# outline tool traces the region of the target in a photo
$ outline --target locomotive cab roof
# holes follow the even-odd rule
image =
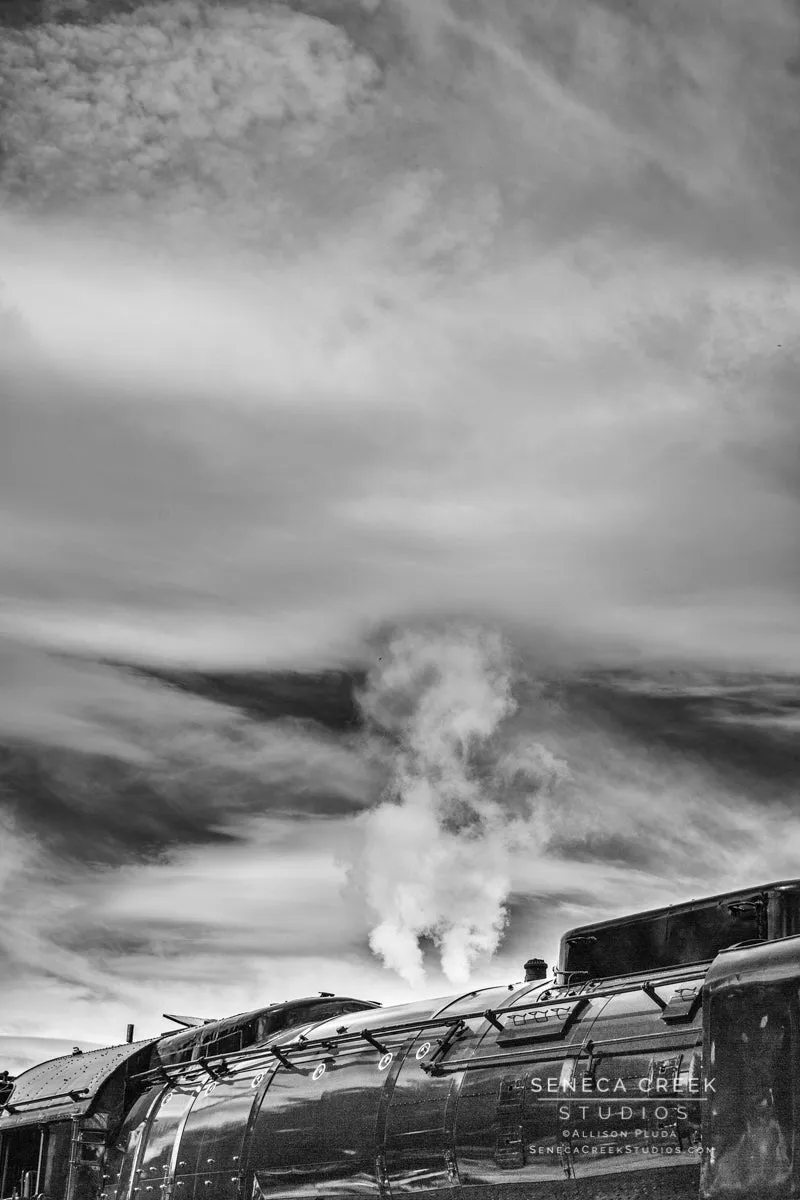
[[[147,1065],[154,1038],[141,1041],[63,1056],[41,1063],[21,1073],[15,1080],[11,1093],[0,1110],[0,1134],[9,1129],[48,1121],[72,1119],[113,1110],[119,1103],[129,1074]]]
[[[606,978],[667,969],[712,960],[721,951],[737,945],[772,940],[800,933],[800,879],[768,883],[576,927],[566,932],[561,938],[558,969],[560,976],[567,982]]]

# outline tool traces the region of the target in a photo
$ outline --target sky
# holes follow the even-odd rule
[[[800,10],[794,1],[682,0],[664,7],[631,0],[247,0],[6,0],[0,50],[0,1067],[18,1070],[62,1051],[160,1032],[165,1011],[218,1016],[325,989],[390,1003],[520,978],[527,956],[556,957],[559,933],[580,922],[798,873],[800,414],[800,207]]]

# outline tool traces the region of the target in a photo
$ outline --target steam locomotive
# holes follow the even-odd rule
[[[524,982],[390,1008],[326,993],[211,1022],[182,1018],[179,1032],[45,1062],[18,1076],[0,1111],[0,1197],[37,1197],[52,1200],[289,1200],[414,1197],[420,1200],[689,1200],[771,1200],[800,1196],[800,880],[779,882],[572,929],[561,940],[558,965],[550,976],[542,960],[529,960]]]

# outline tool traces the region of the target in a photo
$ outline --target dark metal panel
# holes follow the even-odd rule
[[[150,1114],[143,1147],[137,1165],[133,1185],[130,1192],[131,1200],[166,1200],[169,1194],[175,1153],[185,1119],[194,1101],[196,1093],[193,1089],[178,1086],[169,1088],[162,1092]]]
[[[196,1192],[197,1178],[203,1170],[203,1145],[210,1115],[219,1103],[214,1080],[207,1080],[202,1084],[193,1084],[191,1101],[178,1132],[179,1136],[176,1144],[174,1200],[192,1200]]]
[[[249,1150],[247,1179],[253,1178],[254,1196],[280,1200],[310,1196],[321,1198],[360,1194],[377,1195],[375,1126],[380,1097],[398,1045],[397,1039],[390,1040],[385,1055],[367,1043],[347,1045],[325,1056],[319,1054],[298,1062],[295,1071],[280,1067],[274,1074],[255,1119]]]
[[[618,931],[635,935],[650,923],[662,919],[666,920],[707,912],[716,907],[723,910],[728,904],[747,906],[755,900],[775,900],[776,916],[781,915],[782,911],[800,893],[800,879],[771,882],[751,888],[736,890],[682,903],[649,910],[609,920],[594,922],[568,930],[562,935],[559,957],[559,970],[563,972],[567,965],[569,943],[577,939],[591,938],[595,935],[611,934]],[[766,930],[762,930],[761,936],[772,938],[783,935],[786,930],[782,921],[778,921],[777,927],[773,924]],[[653,970],[659,966],[666,967],[666,962],[642,963],[642,970]],[[717,951],[701,954],[700,958],[711,959]],[[678,955],[669,960],[688,962],[688,958]],[[730,941],[739,941],[743,939],[734,937]]]
[[[549,1079],[558,1081],[565,1061],[563,1057],[540,1061],[536,1064],[511,1066],[506,1071],[493,1067],[468,1072],[465,1076],[458,1102],[457,1119],[458,1164],[461,1179],[466,1188],[482,1185],[505,1188],[516,1182],[532,1185],[563,1180],[565,1176],[563,1151],[559,1148],[560,1141],[557,1118],[558,1095],[548,1091]]]
[[[588,1004],[588,996],[582,996],[568,1000],[548,1003],[502,1018],[502,1028],[498,1033],[498,1045],[502,1047],[537,1042],[548,1042],[563,1038]]]
[[[732,1200],[745,1194],[763,1200],[783,1200],[800,1195],[800,1144],[797,1133],[800,1110],[800,1012],[798,1008],[799,949],[796,938],[790,954],[777,955],[761,973],[757,956],[754,970],[746,960],[746,951],[737,956],[739,971],[722,966],[706,999],[704,1052],[714,1087],[703,1110],[703,1159],[701,1196],[710,1200]]]
[[[520,998],[536,989],[500,987],[474,992],[454,999],[436,1009],[436,1018],[449,1018],[460,1022],[456,1027],[425,1027],[411,1035],[387,1094],[385,1123],[378,1133],[383,1145],[382,1163],[387,1187],[392,1195],[434,1191],[443,1200],[457,1191],[459,1180],[454,1131],[456,1106],[464,1072],[447,1067],[451,1056],[460,1060],[480,1054],[487,1031],[495,1029],[487,1014],[500,1009],[516,997]]]
[[[506,1179],[502,1185],[468,1185],[462,1189],[461,1200],[550,1200],[698,1200],[698,1170],[696,1165],[682,1167],[670,1173],[668,1177],[641,1167],[624,1175],[615,1173],[606,1178],[595,1177],[584,1180],[574,1178],[533,1182],[527,1180],[523,1182]],[[757,1200],[752,1196],[742,1196],[741,1200]]]
[[[607,997],[585,997],[582,1009],[571,1018],[550,1023],[551,1037],[522,1040],[522,1045],[505,1037],[515,1009],[529,1011],[523,1008],[547,988],[536,987],[506,997],[505,1005],[495,1004],[493,1021],[487,1020],[480,1030],[480,1041],[470,1061],[459,1051],[466,1067],[458,1099],[455,1130],[459,1173],[464,1188],[509,1188],[517,1183],[535,1188],[562,1186],[569,1166],[559,1126],[559,1109],[568,1093],[564,1082],[572,1076],[574,1060],[580,1055],[597,1017],[607,1005]]]
[[[693,1020],[665,1027],[661,1014],[671,1002],[677,985],[660,985],[657,981],[637,991],[628,990],[611,997],[591,1027],[583,1053],[562,1073],[562,1095],[558,1115],[571,1178],[604,1180],[647,1169],[652,1175],[666,1177],[675,1169],[699,1165],[701,1108],[699,1083],[702,1033],[699,1010]]]
[[[733,986],[743,986],[749,983],[765,984],[787,980],[796,980],[800,975],[800,937],[794,936],[775,942],[724,951],[717,956],[706,973],[704,990],[708,994]]]
[[[242,1151],[245,1132],[265,1074],[262,1070],[242,1072],[206,1083],[195,1098],[181,1130],[175,1161],[174,1200],[205,1200],[211,1196],[215,1200],[234,1200],[237,1194],[242,1164]]]
[[[163,1084],[151,1088],[135,1102],[129,1111],[114,1142],[110,1147],[108,1155],[106,1185],[100,1194],[100,1200],[130,1200],[133,1188],[136,1184],[136,1175],[146,1133],[149,1117],[164,1090]]]
[[[455,1158],[447,1122],[447,1104],[460,1080],[460,1075],[453,1074],[429,1075],[423,1070],[423,1064],[430,1051],[431,1041],[422,1034],[417,1036],[402,1053],[401,1064],[389,1098],[385,1129],[384,1155],[386,1181],[392,1195],[434,1190],[442,1194],[452,1193],[457,1181]]]
[[[419,1031],[419,1025],[452,1000],[427,1000],[393,1008],[359,1012],[339,1017],[310,1031],[315,1044],[304,1051],[295,1049],[289,1061],[294,1067],[281,1066],[274,1076],[254,1123],[247,1180],[254,1178],[254,1196],[293,1197],[312,1195],[319,1197],[386,1191],[385,1159],[377,1137],[376,1121],[385,1122],[386,1110],[383,1098],[388,1084],[396,1075],[403,1049]]]
[[[71,1136],[71,1122],[60,1121],[48,1126],[45,1141],[45,1153],[43,1165],[43,1178],[40,1190],[48,1196],[55,1197],[65,1194],[67,1181],[70,1142]]]

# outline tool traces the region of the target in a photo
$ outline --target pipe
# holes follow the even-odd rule
[[[134,1033],[134,1024],[130,1023],[127,1024],[126,1037],[126,1043],[130,1045],[133,1041]]]
[[[1,1139],[2,1144],[2,1177],[0,1180],[0,1196],[6,1196],[6,1186],[8,1174],[9,1162],[9,1155],[10,1149],[7,1138]]]
[[[40,1135],[39,1153],[36,1174],[36,1179],[35,1190],[37,1194],[43,1191],[42,1180],[42,1171],[44,1155],[45,1141],[46,1133],[44,1128],[40,1128]]]

